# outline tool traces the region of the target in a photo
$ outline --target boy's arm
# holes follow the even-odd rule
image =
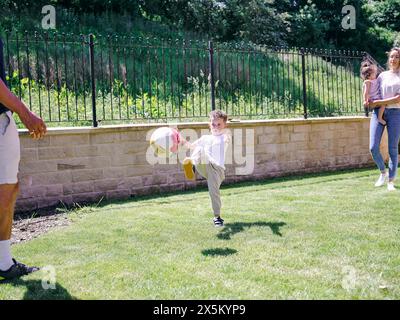
[[[199,139],[198,139],[192,143],[188,142],[187,140],[182,138],[181,142],[180,142],[185,148],[189,149],[193,149],[198,145],[201,138]]]
[[[224,136],[224,143],[228,145],[231,144],[232,140],[232,137],[230,131],[228,134],[227,132]]]
[[[191,149],[192,147],[192,143],[188,142],[187,140],[182,138],[181,142],[180,143],[182,146],[188,149]]]
[[[19,117],[25,126],[29,131],[33,138],[42,138],[47,130],[45,123],[25,106],[25,104],[12,93],[0,78],[0,102],[6,106],[10,110],[18,114]]]

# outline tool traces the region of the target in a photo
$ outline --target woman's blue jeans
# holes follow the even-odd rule
[[[389,159],[389,179],[392,180],[396,177],[398,164],[398,148],[400,136],[400,109],[396,108],[392,108],[388,109],[385,109],[384,118],[387,124],[388,139]],[[384,126],[378,122],[378,114],[379,108],[375,108],[371,115],[370,126],[370,151],[374,160],[378,167],[382,172],[385,170],[385,165],[384,161],[380,152],[380,146],[382,135],[384,130]]]

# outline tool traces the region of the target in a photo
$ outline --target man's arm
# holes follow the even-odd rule
[[[0,78],[0,102],[4,105],[10,110],[18,114],[19,117],[34,139],[39,139],[43,137],[47,131],[45,123],[25,106],[25,104],[12,93]]]

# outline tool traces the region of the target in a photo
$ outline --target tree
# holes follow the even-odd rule
[[[400,31],[400,0],[387,0],[383,1],[374,1],[367,3],[365,7],[368,12],[371,21],[378,26],[395,31]]]
[[[327,41],[326,36],[329,29],[329,21],[323,20],[321,12],[312,1],[308,1],[304,6],[300,7],[297,12],[293,12],[291,16],[291,21],[290,44],[299,47],[303,46],[307,47],[308,46],[319,47],[321,48],[325,46]]]

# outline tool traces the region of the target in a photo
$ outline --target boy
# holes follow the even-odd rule
[[[225,178],[225,154],[230,141],[230,136],[226,133],[227,121],[227,117],[226,113],[220,110],[215,110],[210,113],[210,122],[209,124],[212,135],[204,135],[199,139],[192,143],[185,141],[182,142],[189,149],[193,150],[191,156],[184,159],[183,164],[183,168],[186,178],[190,180],[195,180],[195,174],[194,169],[207,180],[208,187],[214,214],[213,222],[216,227],[223,227],[224,221],[220,215],[221,204],[220,193],[220,186]]]

